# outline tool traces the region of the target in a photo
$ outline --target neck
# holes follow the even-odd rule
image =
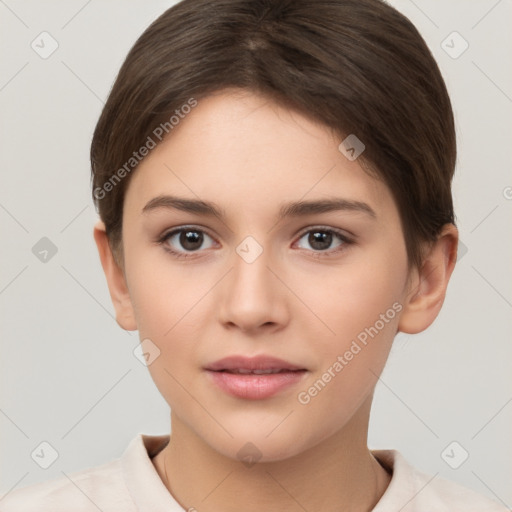
[[[368,450],[366,442],[369,414],[369,406],[361,408],[345,427],[306,451],[287,459],[273,462],[258,463],[248,467],[215,451],[200,438],[177,417],[171,413],[172,434],[169,444],[153,458],[153,462],[162,480],[176,500],[186,509],[196,509],[202,512],[261,511],[289,511],[306,510],[339,511],[341,503],[344,511],[361,512],[372,511],[389,484],[391,477]]]

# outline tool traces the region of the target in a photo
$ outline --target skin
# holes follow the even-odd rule
[[[455,263],[458,234],[454,225],[446,225],[426,256],[422,269],[409,270],[399,213],[387,187],[364,172],[359,160],[349,161],[338,149],[341,139],[323,125],[250,92],[226,90],[204,99],[139,165],[126,191],[123,216],[124,268],[112,256],[102,221],[95,224],[94,235],[119,325],[126,330],[139,330],[140,340],[151,339],[161,353],[148,367],[152,378],[171,409],[171,440],[152,462],[170,492],[185,509],[193,507],[199,511],[261,511],[337,510],[370,511],[389,485],[390,476],[366,447],[372,396],[397,332],[418,333],[429,327],[439,313]],[[202,367],[229,355],[272,355],[309,370],[301,383],[263,401],[231,397],[212,384]],[[353,359],[306,405],[298,402],[298,393],[311,387],[350,345],[360,332],[374,324],[396,302],[403,307]],[[337,211],[275,220],[280,204],[289,201],[323,199],[335,197],[364,202],[375,211],[375,218],[362,211]],[[213,201],[227,212],[225,220],[166,208],[140,213],[148,201],[161,194]],[[164,247],[187,253],[177,235],[160,245],[155,241],[173,228],[192,225],[203,231],[204,240],[188,259],[174,257]],[[324,251],[307,236],[318,227],[336,229],[353,236],[354,244],[345,244],[334,235]],[[247,236],[252,236],[264,250],[254,262],[248,264],[235,250]],[[236,453],[249,441],[258,448],[261,459],[249,467],[241,463]]]

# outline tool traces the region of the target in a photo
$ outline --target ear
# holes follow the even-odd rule
[[[413,334],[421,332],[431,325],[439,313],[444,301],[449,280],[456,262],[458,241],[458,229],[452,224],[445,224],[442,229],[437,239],[432,245],[424,259],[422,268],[412,271],[402,313],[398,325],[398,331]]]
[[[126,278],[123,271],[115,261],[108,239],[104,223],[100,219],[94,227],[94,237],[98,250],[101,262],[106,278],[112,302],[116,312],[116,320],[120,327],[129,331],[137,330],[137,326],[134,311],[126,282]]]

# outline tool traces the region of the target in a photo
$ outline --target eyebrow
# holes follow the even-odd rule
[[[335,211],[351,211],[365,213],[374,219],[378,218],[375,212],[367,203],[341,198],[328,199],[305,201],[295,201],[281,205],[276,219],[279,221],[287,217],[298,217]],[[142,213],[145,214],[158,209],[175,209],[190,213],[208,216],[215,216],[221,219],[225,219],[226,215],[225,210],[221,208],[213,202],[193,199],[183,198],[167,195],[160,195],[150,200],[142,209]]]

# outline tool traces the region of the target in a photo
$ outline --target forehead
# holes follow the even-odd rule
[[[237,215],[243,211],[248,215],[275,216],[284,202],[332,197],[367,203],[381,215],[397,214],[391,194],[382,181],[376,179],[363,170],[358,160],[350,161],[338,148],[342,139],[325,126],[279,105],[264,97],[247,91],[224,91],[201,100],[191,112],[183,116],[167,137],[148,154],[134,172],[125,197],[126,209],[141,213],[146,203],[157,196],[166,194],[205,200],[219,204],[224,211]]]

